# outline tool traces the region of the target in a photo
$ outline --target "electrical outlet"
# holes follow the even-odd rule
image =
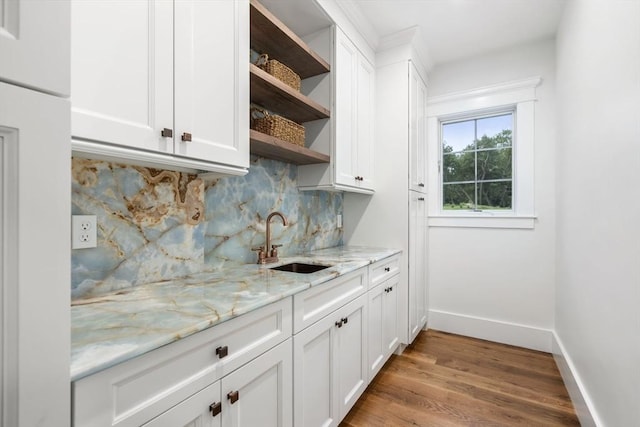
[[[95,215],[72,215],[72,249],[95,248],[97,245],[97,219]]]

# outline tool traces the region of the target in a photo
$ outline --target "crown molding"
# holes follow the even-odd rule
[[[360,32],[362,36],[373,52],[377,51],[380,37],[368,19],[363,14],[360,7],[351,0],[341,0],[335,2],[355,28]]]

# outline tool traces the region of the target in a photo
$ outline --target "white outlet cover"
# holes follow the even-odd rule
[[[72,249],[96,248],[97,244],[97,219],[96,215],[72,215]]]

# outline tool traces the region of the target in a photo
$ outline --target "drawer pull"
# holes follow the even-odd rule
[[[215,351],[219,358],[221,359],[227,356],[228,354],[228,347],[226,346],[221,346],[215,349],[217,350]]]
[[[384,292],[387,293],[389,292],[389,288],[388,287],[384,289]]]
[[[392,286],[390,287],[389,288],[389,292],[393,291],[393,286]]]
[[[192,134],[190,133],[184,132],[181,137],[182,141],[188,142],[192,141]]]
[[[425,184],[423,183],[418,183],[418,186],[421,187],[425,187]]]
[[[173,137],[173,130],[169,128],[163,128],[163,130],[161,132],[161,136],[166,138],[169,137]]]
[[[239,399],[239,391],[232,391],[227,394],[227,397],[232,405],[234,403]]]
[[[338,321],[336,321],[335,323],[335,327],[336,326],[339,328],[341,328],[343,324],[342,320]]]
[[[390,272],[390,267],[385,267],[384,270],[386,272]]]
[[[340,320],[344,323],[342,324],[347,324],[348,322],[348,317],[345,317]]]
[[[210,405],[209,409],[212,415],[212,417],[215,417],[216,416],[222,412],[222,409],[221,402],[217,402]]]

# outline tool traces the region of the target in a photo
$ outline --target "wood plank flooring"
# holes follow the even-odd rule
[[[580,426],[573,407],[553,358],[551,354],[430,330],[421,332],[412,345],[407,348],[402,355],[392,356],[341,424],[342,427],[407,426]]]

